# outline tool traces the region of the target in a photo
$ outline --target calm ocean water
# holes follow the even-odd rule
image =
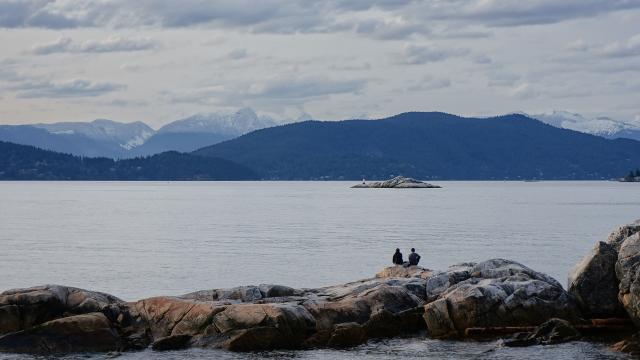
[[[441,270],[454,263],[501,257],[516,260],[565,282],[569,270],[598,240],[602,240],[616,227],[640,217],[640,188],[635,184],[611,182],[438,182],[442,189],[395,190],[391,189],[350,189],[351,182],[207,182],[185,183],[146,182],[0,182],[0,290],[51,283],[55,283],[108,292],[129,301],[155,295],[175,295],[196,290],[262,283],[277,283],[297,287],[316,287],[370,277],[389,264],[394,249],[399,246],[405,253],[414,246],[422,256],[422,266]],[[451,342],[416,339],[398,339],[366,345],[351,351],[315,351],[256,354],[233,354],[215,351],[191,350],[153,358],[296,358],[381,358],[399,357],[499,359],[534,358],[613,358],[604,345],[577,342],[560,346],[495,350],[496,343]],[[151,352],[128,354],[122,358],[139,359],[149,357]]]

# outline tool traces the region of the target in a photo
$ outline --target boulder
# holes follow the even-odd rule
[[[0,335],[26,329],[39,324],[62,317],[66,314],[86,314],[86,313],[107,311],[110,307],[125,304],[122,300],[107,294],[70,287],[55,285],[46,285],[37,287],[10,290],[0,293]]]
[[[152,349],[155,351],[162,351],[179,350],[189,348],[192,337],[191,335],[174,335],[171,336],[160,338],[156,340],[152,343]]]
[[[630,307],[622,304],[623,299],[630,303],[628,296],[632,281],[634,265],[625,258],[630,256],[632,247],[626,246],[624,258],[620,259],[620,251],[628,239],[640,231],[640,219],[632,223],[622,226],[611,233],[605,242],[600,242],[577,264],[569,275],[568,284],[568,290],[577,300],[586,316],[594,318],[606,318],[626,316],[625,307]]]
[[[625,239],[639,232],[640,232],[640,219],[632,223],[622,226],[618,228],[610,234],[606,242],[614,247],[617,252],[620,248]]]
[[[449,267],[447,271],[435,273],[431,277],[427,278],[427,281],[425,289],[425,299],[427,303],[434,301],[440,297],[444,292],[452,286],[471,277],[472,270],[476,263],[460,263]]]
[[[575,321],[579,320],[580,312],[574,299],[556,280],[544,274],[536,272],[519,263],[502,259],[494,259],[473,265],[468,270],[470,277],[453,285],[440,294],[435,300],[425,305],[424,318],[430,335],[434,337],[449,337],[462,336],[465,329],[472,327],[535,326],[555,317]]]
[[[299,348],[308,337],[315,332],[315,319],[303,306],[292,304],[240,304],[230,306],[213,317],[213,325],[218,333],[205,339],[201,342],[207,346],[220,347],[234,351],[249,351],[290,348]]]
[[[617,277],[620,281],[618,297],[628,314],[637,327],[640,327],[640,277],[638,273],[640,269],[640,233],[636,233],[622,241],[615,268]]]
[[[100,313],[88,313],[90,314],[76,315],[62,318],[42,323],[25,330],[14,332],[0,337],[0,351],[4,352],[49,354],[56,353],[85,352],[103,352],[116,351],[122,348],[121,340],[118,334],[104,314]]]
[[[580,332],[571,325],[568,321],[560,319],[554,318],[540,325],[531,333],[520,333],[515,335],[511,338],[504,341],[504,345],[510,347],[519,347],[535,345],[550,345],[572,341],[580,338]]]
[[[381,281],[375,279],[324,289],[321,298],[308,300],[303,303],[316,320],[316,327],[318,331],[332,331],[337,324],[348,323],[356,323],[362,325],[367,338],[375,338],[396,336],[402,333],[420,330],[424,328],[424,323],[421,319],[423,300],[414,294],[412,288],[416,285],[416,281],[420,282],[417,288],[424,290],[425,280],[417,278],[412,279],[400,278]]]
[[[158,339],[170,336],[185,335],[196,335],[201,333],[207,329],[211,324],[215,315],[225,310],[226,306],[220,306],[212,302],[202,302],[172,297],[155,297],[139,301],[135,305],[136,310],[144,320],[153,339]]]
[[[327,346],[334,348],[340,348],[351,347],[359,345],[366,341],[366,335],[363,326],[354,322],[344,323],[335,325],[333,329],[330,337],[327,342]]]
[[[618,252],[615,246],[609,243],[599,242],[575,267],[569,276],[568,285],[568,291],[575,297],[582,309],[585,315],[592,318],[608,318],[625,316],[625,312],[622,304],[618,301],[619,283],[615,269],[618,258]]]

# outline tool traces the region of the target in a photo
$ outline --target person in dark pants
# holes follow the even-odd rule
[[[409,265],[412,266],[417,266],[420,260],[420,255],[416,253],[414,248],[411,248],[411,253],[409,256]]]
[[[399,249],[397,248],[393,256],[393,258],[392,260],[394,265],[403,265],[403,256]]]

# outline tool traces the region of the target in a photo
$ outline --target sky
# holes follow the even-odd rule
[[[0,0],[0,124],[24,124],[40,122],[81,121],[104,118],[128,122],[141,120],[154,127],[191,115],[250,107],[259,113],[279,119],[293,119],[308,114],[317,119],[379,118],[407,111],[442,111],[461,115],[486,116],[522,111],[533,114],[562,109],[590,116],[604,116],[640,124],[640,0],[303,0],[240,0],[226,1],[184,0]]]

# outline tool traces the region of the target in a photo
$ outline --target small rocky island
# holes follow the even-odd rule
[[[381,182],[377,182],[365,183],[363,179],[363,183],[352,186],[352,188],[441,188],[440,186],[434,185],[427,183],[411,178],[400,176],[394,178],[386,181]]]
[[[567,291],[555,279],[517,262],[504,259],[493,259],[477,263],[460,263],[440,272],[419,267],[391,266],[373,277],[350,283],[321,288],[299,289],[278,285],[241,286],[236,288],[203,290],[178,296],[162,296],[127,302],[108,294],[58,285],[49,285],[0,292],[0,352],[48,354],[58,353],[127,351],[151,348],[158,351],[195,347],[247,351],[280,349],[341,348],[359,345],[369,340],[404,335],[453,339],[502,337],[504,346],[547,345],[604,334],[621,342],[614,344],[614,349],[640,354],[640,335],[632,335],[640,329],[640,221],[616,229],[605,242],[599,242],[571,273]]]
[[[640,169],[638,169],[634,171],[631,171],[624,177],[616,179],[620,182],[640,182]]]

